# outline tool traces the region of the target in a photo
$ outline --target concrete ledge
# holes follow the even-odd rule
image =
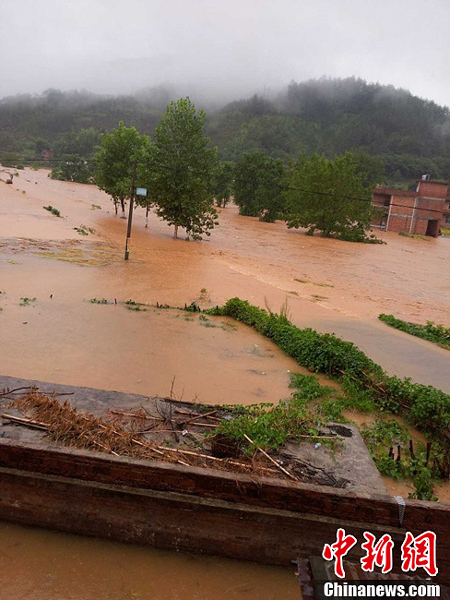
[[[438,581],[450,584],[450,507],[442,504],[407,500],[403,524],[399,525],[399,508],[396,500],[386,495],[349,492],[343,489],[263,478],[215,470],[113,456],[108,454],[67,448],[45,440],[0,438],[0,519],[83,534],[177,550],[211,554],[277,565],[288,564],[299,557],[317,555],[325,543],[333,543],[339,526],[356,536],[361,544],[363,531],[371,531],[376,535],[391,534],[399,551],[406,529],[416,535],[430,529],[437,534]],[[357,560],[361,548],[357,544],[349,557]],[[397,557],[395,564],[402,564]]]
[[[0,518],[15,522],[129,542],[150,545],[173,550],[212,554],[276,565],[289,565],[296,557],[314,555],[320,546],[334,537],[337,528],[342,526],[361,539],[362,532],[369,528],[380,534],[387,532],[385,527],[332,519],[324,516],[304,515],[289,511],[257,507],[172,493],[115,486],[0,468]],[[397,540],[403,540],[404,530],[388,528],[388,532]]]

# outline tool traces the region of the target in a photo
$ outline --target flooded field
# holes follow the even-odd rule
[[[182,307],[193,302],[208,308],[237,296],[277,311],[288,298],[289,316],[295,324],[332,332],[354,342],[389,372],[450,391],[449,353],[422,340],[412,338],[377,321],[379,312],[392,313],[405,320],[450,324],[450,284],[447,276],[450,253],[450,239],[410,239],[391,233],[380,233],[387,245],[362,245],[304,236],[302,232],[286,230],[284,223],[269,224],[238,215],[235,206],[220,210],[220,226],[202,243],[173,240],[171,228],[151,214],[148,230],[144,226],[144,210],[135,211],[130,262],[123,262],[126,222],[114,214],[111,200],[94,186],[51,181],[45,171],[24,170],[10,187],[0,181],[0,334],[2,345],[0,372],[4,375],[151,395],[172,395],[178,399],[230,403],[274,402],[289,395],[289,372],[300,370],[296,363],[250,329],[225,319],[202,319],[196,314],[153,308],[158,303]],[[134,598],[297,598],[297,584],[291,572],[203,558],[199,559],[0,524],[1,597],[40,600],[104,598],[114,600]],[[52,206],[61,212],[60,218],[42,207]],[[130,301],[145,305],[135,311]]]
[[[136,330],[143,339],[145,335],[135,318],[133,331],[126,316],[116,319],[109,307],[99,307],[108,318],[101,317],[86,301],[95,298],[180,306],[196,301],[202,306],[213,306],[237,295],[263,307],[267,305],[278,311],[287,298],[291,318],[296,324],[333,332],[356,343],[390,372],[450,390],[450,379],[447,374],[449,356],[445,350],[392,329],[375,319],[380,312],[392,313],[404,319],[420,322],[431,320],[446,325],[450,323],[450,285],[444,276],[450,255],[450,239],[409,239],[390,233],[380,233],[387,245],[361,245],[304,236],[302,232],[287,230],[283,223],[269,224],[237,215],[236,206],[221,210],[219,226],[201,243],[172,239],[172,229],[152,214],[148,229],[144,229],[144,210],[135,211],[130,262],[123,262],[126,221],[114,215],[111,200],[96,187],[49,180],[46,172],[26,169],[9,187],[0,182],[0,262],[3,317],[2,331],[9,336],[8,372],[15,363],[14,375],[20,376],[37,375],[46,359],[41,353],[34,353],[40,364],[34,369],[31,348],[26,363],[22,359],[23,348],[12,342],[18,336],[33,335],[53,344],[61,360],[72,361],[81,343],[87,353],[97,345],[105,348],[97,353],[96,362],[104,361],[105,376],[99,375],[98,386],[104,385],[107,377],[116,377],[119,370],[123,390],[144,392],[143,386],[134,387],[139,377],[120,366],[115,334],[119,335],[125,347],[141,347],[142,339],[135,341]],[[23,307],[17,308],[21,297],[37,298],[36,306],[28,312],[48,319],[39,330],[39,319],[34,318],[33,333],[23,333]],[[164,354],[163,345],[182,350],[175,337],[151,340],[152,331],[146,331],[146,347],[152,346],[154,353]],[[84,372],[74,365],[71,383],[83,385]],[[42,207],[53,206],[59,210],[63,218],[57,218]],[[170,363],[166,381],[176,375]],[[50,340],[48,326],[52,318],[55,325]],[[202,390],[196,385],[189,393],[202,395]],[[138,351],[132,360],[144,360],[144,354]],[[52,371],[50,351],[46,374]],[[81,235],[78,230],[83,225],[88,235]]]
[[[206,317],[179,311],[123,304],[97,304],[81,299],[72,305],[67,304],[54,293],[53,299],[43,298],[34,290],[37,299],[24,306],[20,298],[7,296],[4,312],[9,314],[8,326],[2,334],[2,341],[9,347],[19,344],[22,348],[20,361],[8,354],[1,359],[2,372],[19,377],[164,397],[169,395],[180,400],[213,403],[235,403],[274,402],[289,396],[290,372],[299,370],[295,361],[283,355],[280,349],[245,326],[237,326],[229,319]]]

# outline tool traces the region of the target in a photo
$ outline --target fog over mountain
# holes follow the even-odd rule
[[[1,0],[0,76],[0,97],[22,93],[39,93],[48,88],[88,90],[103,93],[126,94],[161,84],[170,84],[178,93],[221,104],[258,91],[270,96],[292,80],[300,81],[311,78],[357,76],[367,80],[409,89],[413,93],[446,105],[450,104],[447,76],[449,60],[448,28],[450,5],[447,0],[378,0],[208,0],[66,0]]]

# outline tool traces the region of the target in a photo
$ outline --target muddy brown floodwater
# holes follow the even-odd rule
[[[194,301],[207,308],[237,296],[278,311],[287,298],[290,317],[296,324],[333,332],[354,342],[390,372],[450,391],[449,352],[391,329],[376,320],[379,312],[392,313],[406,320],[450,324],[449,239],[410,239],[391,233],[380,233],[387,245],[361,245],[304,236],[302,232],[286,229],[283,223],[269,224],[238,215],[233,205],[220,211],[220,225],[201,243],[173,240],[171,228],[151,214],[148,230],[144,228],[144,211],[137,209],[134,218],[130,262],[123,262],[126,221],[114,216],[111,200],[96,187],[49,180],[47,171],[25,170],[9,186],[0,181],[0,373],[11,376],[144,394],[172,395],[185,400],[246,403],[277,400],[289,395],[289,371],[300,371],[296,363],[248,328],[225,319],[202,320],[199,315],[152,308],[157,302],[181,307]],[[106,598],[297,598],[292,572],[206,558],[193,558],[0,524],[0,597],[31,600]],[[125,303],[130,300],[144,304],[145,310],[130,310]],[[61,219],[43,208],[49,205],[61,211]]]
[[[294,574],[294,568],[290,570],[210,557],[181,554],[48,531],[0,523],[0,599],[5,600],[225,600],[233,599],[254,600],[297,600],[299,596],[299,585]]]
[[[361,245],[306,236],[301,232],[286,229],[283,223],[269,224],[238,215],[234,206],[221,210],[219,226],[201,243],[173,240],[171,228],[151,214],[148,230],[144,228],[144,210],[135,211],[130,262],[123,262],[126,221],[114,216],[110,199],[96,187],[49,180],[45,171],[24,170],[10,187],[0,182],[0,223],[1,271],[0,288],[7,293],[0,303],[5,312],[2,327],[9,345],[7,372],[20,376],[33,376],[46,364],[45,375],[50,378],[64,372],[63,360],[72,362],[77,351],[96,363],[98,387],[111,387],[110,376],[121,380],[121,389],[145,394],[142,365],[150,345],[160,356],[169,345],[171,355],[177,347],[187,362],[188,354],[175,337],[165,336],[163,345],[151,327],[144,328],[138,319],[100,317],[100,311],[92,312],[85,300],[100,298],[181,305],[195,301],[204,306],[218,305],[236,294],[260,306],[267,304],[277,311],[287,298],[290,314],[296,324],[333,332],[356,343],[389,372],[450,391],[449,352],[377,322],[379,312],[392,313],[411,321],[450,324],[450,284],[447,276],[450,253],[450,239],[410,239],[391,233],[380,233],[387,245]],[[18,337],[38,336],[47,349],[23,360],[23,346],[14,342]],[[72,365],[70,383],[79,383],[89,372],[80,360]],[[163,389],[175,374],[181,390],[185,384],[170,360]],[[34,307],[18,307],[21,297],[37,297]],[[62,218],[57,218],[42,207],[50,205],[61,211]],[[195,383],[186,394],[202,394],[202,389]],[[81,235],[73,228],[85,225],[88,236]],[[132,354],[121,351],[120,346],[133,347]],[[215,376],[226,366],[219,360]],[[188,374],[200,372],[200,361]],[[196,346],[195,337],[190,337],[190,345]],[[33,342],[28,349],[41,348]],[[293,364],[284,362],[287,371]]]

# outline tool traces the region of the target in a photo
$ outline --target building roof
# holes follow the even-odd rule
[[[409,191],[393,189],[385,188],[377,188],[373,190],[373,194],[389,195],[389,196],[393,195],[402,196],[419,196],[419,193],[416,191]]]

